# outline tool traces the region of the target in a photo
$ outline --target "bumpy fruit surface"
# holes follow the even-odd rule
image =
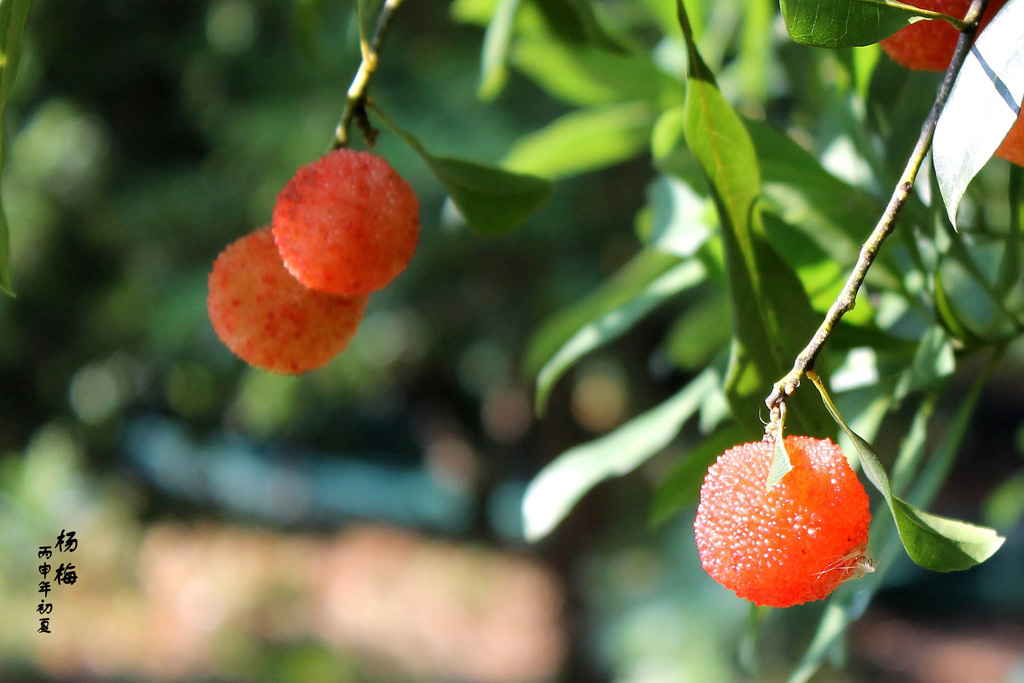
[[[784,440],[793,468],[769,493],[766,484],[774,448],[770,442],[745,443],[727,450],[708,471],[702,487],[695,524],[696,540],[702,566],[716,581],[759,606],[786,607],[826,597],[842,582],[858,574],[867,541],[870,518],[868,496],[837,445],[830,441],[794,435]]]
[[[241,237],[226,248],[215,261],[208,282],[209,291],[207,301],[209,317],[218,336],[231,351],[250,364],[273,372],[295,374],[322,366],[347,346],[362,318],[367,298],[335,296],[308,290],[285,270],[269,226]]]
[[[279,194],[273,213],[274,237],[288,271],[309,288],[330,294],[349,295],[367,294],[383,288],[405,269],[416,248],[419,230],[417,198],[409,185],[380,157],[369,153],[344,149],[334,151],[299,169]]]
[[[925,20],[916,22],[901,29],[880,43],[885,52],[898,63],[912,69],[934,71],[945,71],[949,65],[959,37],[959,32],[951,25],[943,20]],[[960,18],[964,17],[971,4],[971,0],[906,0],[906,4]],[[980,23],[982,30],[1007,0],[991,0]]]

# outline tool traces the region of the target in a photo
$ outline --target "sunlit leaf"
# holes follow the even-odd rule
[[[647,102],[633,102],[575,111],[556,120],[545,127],[518,140],[502,163],[511,170],[534,174],[551,179],[558,179],[602,168],[633,158],[646,149],[654,121],[655,111]]]
[[[487,236],[503,234],[515,228],[541,208],[549,199],[553,191],[553,184],[548,180],[536,176],[508,171],[497,167],[453,158],[432,156],[413,135],[397,126],[376,107],[372,108],[384,123],[418,154],[428,165],[445,188],[468,226],[476,233]]]
[[[763,193],[766,209],[777,214],[789,224],[800,229],[804,236],[832,256],[833,260],[849,268],[856,260],[863,240],[867,237],[884,207],[880,202],[866,192],[835,177],[824,168],[813,155],[766,122],[747,120],[746,125],[755,147],[762,173]],[[873,282],[881,286],[895,287],[899,276],[890,254],[883,249],[868,273]]]
[[[489,23],[485,33],[481,55],[481,73],[478,95],[481,99],[490,100],[499,94],[507,78],[507,60],[512,38],[514,19],[521,0],[499,0],[499,3]]]
[[[535,36],[518,39],[512,54],[514,64],[553,96],[571,104],[587,106],[641,100],[664,107],[682,103],[685,94],[679,82],[657,67],[650,58],[639,54],[619,54],[595,48],[555,42],[543,36]]]
[[[773,383],[790,369],[792,361],[817,327],[818,320],[798,279],[767,241],[757,201],[760,193],[760,173],[755,149],[743,123],[722,95],[694,43],[682,2],[677,4],[688,51],[687,99],[683,111],[682,126],[686,144],[701,166],[719,213],[733,315],[733,345],[725,389],[738,422],[754,437],[759,432],[765,399]],[[792,399],[788,418],[794,433],[828,437],[834,429],[818,402],[797,394]],[[672,131],[662,127],[656,149],[662,154],[669,145]],[[669,112],[673,126],[680,120],[676,114]]]
[[[692,255],[708,240],[717,224],[717,216],[710,202],[695,192],[689,184],[677,178],[666,175],[658,175],[647,187],[647,213],[643,215],[650,221],[642,221],[641,234],[644,244],[684,257]]]
[[[787,30],[794,41],[802,44],[830,48],[861,46],[876,43],[921,17],[936,18],[944,16],[891,0],[781,0],[781,7]]]
[[[695,414],[707,394],[714,389],[718,381],[713,371],[709,369],[700,374],[686,387],[665,402],[630,421],[609,434],[596,440],[573,448],[561,454],[535,477],[528,487],[523,502],[524,533],[527,541],[536,541],[550,533],[586,492],[605,479],[630,472],[652,455],[664,448],[679,432],[685,422]]]
[[[4,0],[0,5],[0,173],[2,173],[6,158],[6,141],[2,124],[5,112],[13,91],[20,61],[22,36],[31,4],[31,0]],[[1,200],[0,202],[0,289],[13,296],[9,267],[9,230]]]
[[[958,207],[970,182],[992,156],[1019,116],[1024,95],[1024,34],[1020,31],[1024,23],[1024,0],[1010,0],[996,15],[976,40],[960,70],[935,129],[932,153],[936,176],[950,222],[955,226]]]
[[[675,256],[649,250],[638,256],[603,287],[586,299],[542,326],[531,341],[526,362],[528,370],[537,369],[536,409],[539,415],[544,412],[550,392],[559,378],[582,356],[624,333],[651,311],[683,290],[702,282],[705,277],[705,268],[696,260],[683,261]]]

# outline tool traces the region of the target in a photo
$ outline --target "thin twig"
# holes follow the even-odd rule
[[[353,120],[358,125],[368,144],[372,147],[376,138],[378,131],[372,127],[366,113],[366,107],[369,83],[377,67],[379,51],[390,28],[394,22],[394,15],[404,0],[385,0],[380,12],[373,37],[369,42],[360,38],[361,63],[347,93],[346,105],[335,131],[331,149],[339,149],[348,145],[349,139],[349,129]]]
[[[856,264],[841,292],[828,311],[824,320],[807,345],[798,355],[790,372],[775,384],[765,403],[769,409],[775,408],[795,391],[805,373],[814,367],[815,360],[829,338],[835,326],[843,315],[854,308],[856,296],[883,242],[895,229],[897,219],[911,192],[925,157],[930,147],[938,118],[947,100],[954,81],[973,43],[979,20],[988,4],[988,0],[973,0],[964,20],[966,27],[962,30],[951,61],[930,112],[922,128],[918,140],[885,210],[873,231],[862,247]]]

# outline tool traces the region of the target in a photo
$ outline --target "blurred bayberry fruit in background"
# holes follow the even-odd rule
[[[943,20],[923,20],[905,27],[880,42],[885,52],[898,63],[911,69],[933,71],[945,71],[949,65],[959,37],[959,32],[950,24]],[[923,9],[934,11],[962,19],[971,5],[971,0],[904,0],[907,4]],[[983,29],[1007,0],[991,0],[979,25]]]
[[[863,554],[867,546],[870,516],[868,496],[839,447],[829,440],[792,435],[784,441],[793,467],[770,492],[765,489],[773,454],[773,443],[765,441],[746,443],[727,450],[709,470],[703,483],[694,528],[702,566],[716,581],[759,606],[787,607],[826,597],[841,583],[871,567]]]
[[[307,287],[330,294],[349,295],[367,294],[383,288],[405,269],[416,248],[419,230],[417,198],[408,183],[396,173],[383,158],[369,153],[344,149],[334,151],[299,169],[279,194],[273,213],[273,235],[288,271]]]
[[[267,227],[241,237],[226,248],[215,261],[208,282],[209,291],[207,301],[209,317],[218,336],[231,351],[250,364],[273,372],[295,374],[320,367],[346,348],[362,318],[367,300],[365,296],[349,297],[329,295],[307,289],[286,270],[274,241],[271,229]]]

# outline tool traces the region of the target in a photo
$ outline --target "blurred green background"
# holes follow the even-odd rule
[[[553,537],[533,547],[523,542],[519,506],[528,480],[559,452],[608,431],[677,390],[695,369],[663,342],[679,312],[724,305],[710,286],[680,297],[606,348],[588,356],[556,387],[545,419],[536,420],[522,358],[531,334],[544,320],[592,291],[640,249],[634,224],[655,173],[642,145],[626,145],[625,160],[561,182],[551,203],[517,232],[498,238],[478,238],[462,227],[426,166],[385,129],[376,148],[409,180],[421,199],[421,245],[407,272],[372,301],[351,348],[322,370],[287,378],[247,367],[219,343],[205,315],[206,278],[215,255],[233,239],[268,223],[275,196],[294,171],[326,150],[359,58],[352,4],[328,0],[179,2],[35,0],[18,85],[6,125],[9,155],[4,184],[16,297],[0,301],[0,680],[557,681],[729,681],[753,677],[743,650],[748,608],[699,570],[688,513],[651,532],[646,524],[652,489],[698,435],[695,429],[632,475],[604,484],[588,496]],[[937,509],[976,520],[987,508],[1010,539],[993,561],[961,575],[929,575],[902,562],[850,637],[848,666],[820,674],[831,680],[1024,680],[1024,530],[1019,521],[1023,485],[990,500],[990,491],[1021,470],[1022,356],[1017,348],[986,394]],[[434,152],[498,163],[519,139],[571,110],[515,70],[493,103],[478,100],[481,27],[453,20],[450,3],[406,1],[385,50],[371,97]],[[725,0],[705,6],[703,45],[741,112],[800,130],[857,182],[856,156],[844,156],[849,112],[832,93],[842,58],[789,45],[766,5]],[[53,592],[52,635],[37,634],[36,546],[52,544],[62,527],[77,531],[79,583]],[[673,19],[671,2],[600,2],[605,18],[670,64],[679,64],[679,41],[661,39]],[[820,604],[771,615],[759,646],[763,678],[780,678],[805,647]],[[755,4],[765,16],[765,34],[731,38]],[[994,197],[1005,183],[1003,166],[981,180]],[[915,74],[901,92],[928,91],[935,79]],[[491,4],[462,2],[460,19]],[[949,393],[966,391],[971,364]],[[899,418],[879,438],[899,440]],[[885,148],[880,156],[898,159],[906,150]],[[727,337],[711,335],[709,356]],[[597,154],[616,140],[594,139]]]

